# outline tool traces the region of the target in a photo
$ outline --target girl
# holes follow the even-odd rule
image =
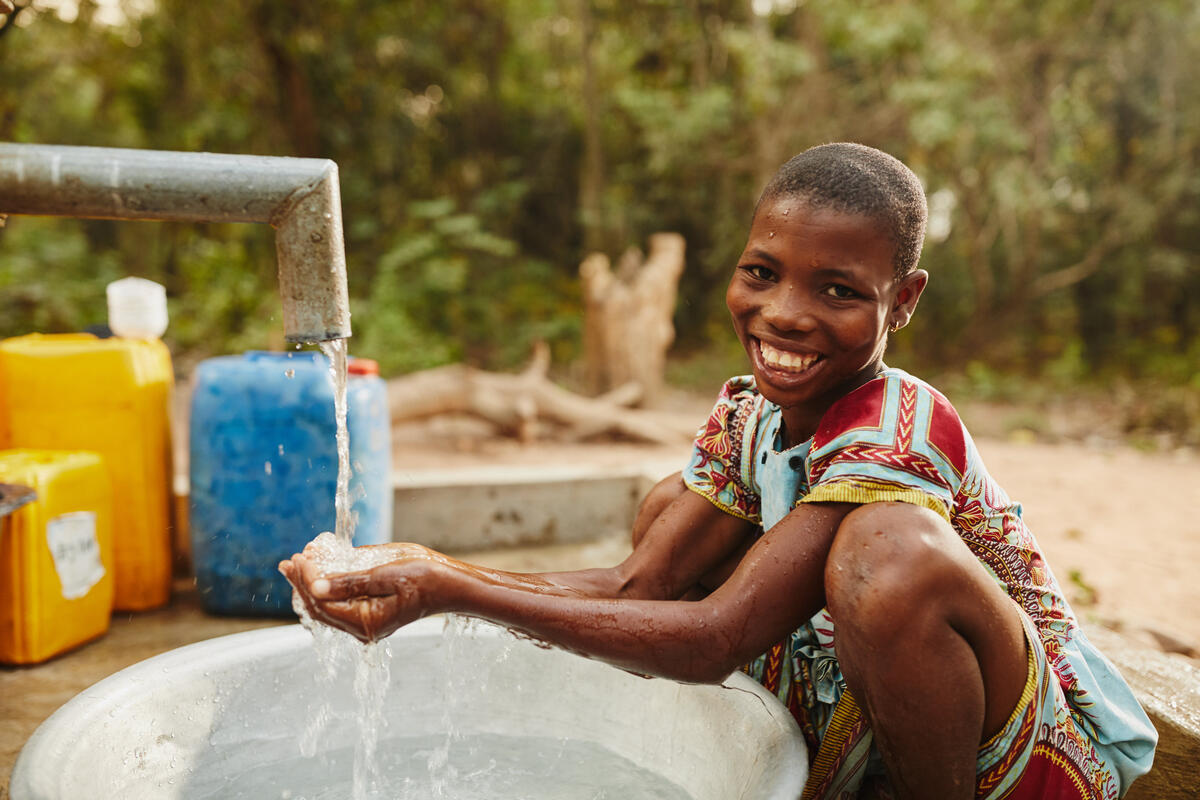
[[[280,565],[314,618],[372,641],[425,614],[450,611],[477,616],[629,670],[692,682],[717,682],[741,666],[786,702],[807,737],[813,757],[805,798],[1118,798],[1150,766],[1157,735],[1124,681],[1084,636],[1015,504],[992,479],[951,404],[931,386],[882,362],[888,336],[909,322],[930,276],[918,267],[927,207],[919,180],[895,158],[859,144],[832,144],[809,149],[785,164],[762,193],[726,295],[735,330],[749,357],[753,374],[728,381],[698,438],[687,470],[655,487],[638,514],[633,555],[615,568],[527,576],[474,567],[414,545],[392,545],[395,559],[367,571],[324,576],[311,555],[299,554]]]

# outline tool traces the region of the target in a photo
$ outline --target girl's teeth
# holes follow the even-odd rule
[[[795,372],[801,372],[810,367],[817,357],[811,354],[803,355],[777,349],[764,342],[760,341],[760,349],[764,362],[772,368]]]

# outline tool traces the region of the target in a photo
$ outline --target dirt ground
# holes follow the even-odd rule
[[[1005,423],[1015,412],[1000,408],[960,409],[991,472],[1021,506],[1026,519],[1078,616],[1086,623],[1111,628],[1150,647],[1195,658],[1200,654],[1200,516],[1193,507],[1200,496],[1200,454],[1188,449],[1141,450],[1112,437],[1073,438],[1066,422],[1050,437]],[[396,429],[397,462],[442,469],[488,465],[609,465],[685,463],[689,447],[654,447],[615,443],[567,444],[545,441],[524,444],[484,436],[466,420]],[[684,425],[698,425],[707,412],[708,400],[691,396],[680,399],[678,413]],[[624,555],[621,545],[597,549],[597,558],[615,559]]]

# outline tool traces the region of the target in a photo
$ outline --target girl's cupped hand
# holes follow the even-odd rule
[[[372,642],[384,638],[402,626],[438,610],[433,605],[436,582],[452,568],[447,558],[421,545],[409,543],[391,543],[355,549],[356,553],[367,559],[368,567],[352,571],[330,572],[322,565],[318,550],[310,544],[304,551],[280,563],[279,569],[288,580],[313,619],[349,633],[364,642]]]

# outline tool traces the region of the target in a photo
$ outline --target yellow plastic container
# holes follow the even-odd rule
[[[0,341],[0,447],[95,451],[101,455],[111,478],[113,505],[115,609],[142,610],[165,605],[170,599],[172,462],[169,404],[174,379],[169,352],[161,341],[114,338],[99,339],[89,334],[30,335]]]
[[[0,519],[0,662],[11,664],[38,663],[104,634],[108,629],[114,594],[112,532],[112,504],[109,473],[97,453],[36,450],[0,450],[0,482],[33,487],[38,499]]]

